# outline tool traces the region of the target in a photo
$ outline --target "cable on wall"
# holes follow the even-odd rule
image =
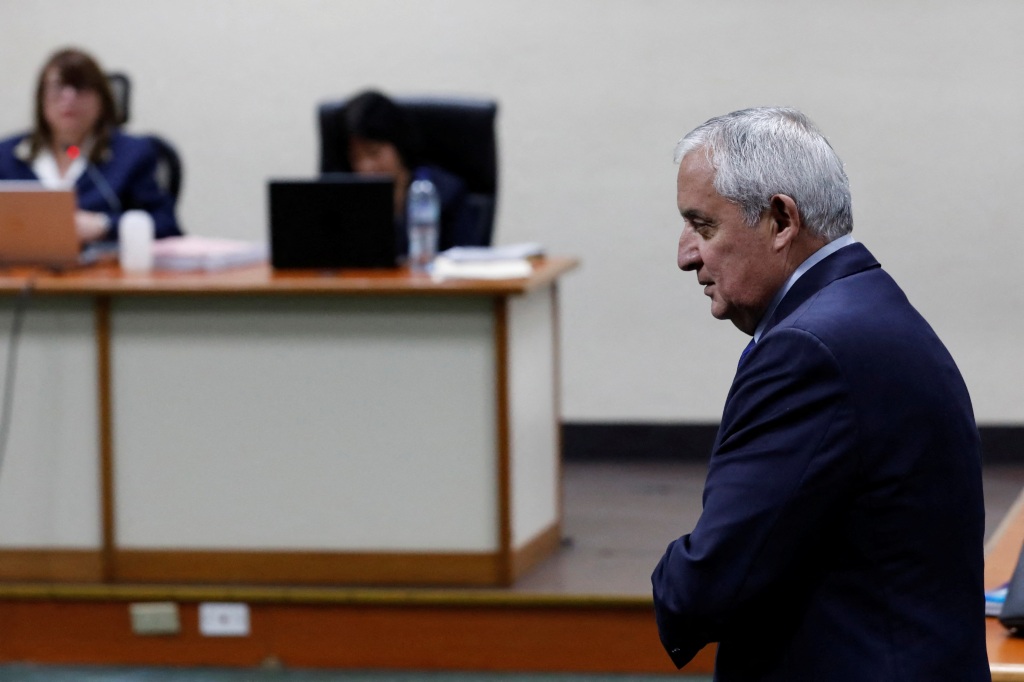
[[[22,287],[16,300],[13,312],[6,359],[6,366],[2,391],[2,404],[0,404],[0,476],[2,474],[10,427],[10,420],[13,406],[17,361],[17,351],[24,319],[35,283],[35,278],[29,277]]]

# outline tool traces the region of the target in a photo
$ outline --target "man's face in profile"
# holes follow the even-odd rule
[[[768,212],[752,227],[747,225],[740,206],[722,197],[713,187],[714,171],[701,149],[688,154],[681,161],[677,181],[677,204],[685,223],[679,239],[677,262],[683,271],[695,271],[706,295],[711,298],[711,312],[716,319],[729,319],[742,331],[752,334],[775,293],[785,280],[777,261],[777,253],[773,246],[775,232]]]

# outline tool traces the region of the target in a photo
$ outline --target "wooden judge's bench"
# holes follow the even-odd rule
[[[9,374],[7,441],[0,474],[0,582],[506,586],[558,546],[561,525],[558,390],[558,278],[578,265],[573,258],[535,259],[530,277],[502,281],[434,280],[405,270],[282,273],[263,265],[213,273],[124,274],[115,266],[98,266],[59,274],[28,270],[0,270],[0,328],[13,330],[0,341],[0,359],[15,353]]]

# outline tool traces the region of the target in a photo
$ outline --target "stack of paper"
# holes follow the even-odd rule
[[[492,261],[522,259],[543,255],[543,248],[539,243],[533,242],[522,243],[498,246],[476,247],[470,246],[454,247],[442,252],[440,256],[456,262],[481,261]]]
[[[192,236],[181,236],[157,240],[153,245],[153,268],[160,269],[182,271],[191,271],[195,270],[212,271],[264,262],[268,256],[267,244],[227,239]]]
[[[443,252],[436,257],[432,266],[431,273],[433,278],[439,280],[451,278],[476,279],[507,279],[528,277],[533,270],[528,258],[543,255],[543,248],[538,243],[523,243],[493,247],[454,247]]]

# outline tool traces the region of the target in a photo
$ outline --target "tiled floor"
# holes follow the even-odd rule
[[[649,576],[668,542],[692,529],[701,509],[701,495],[706,467],[697,463],[676,464],[656,462],[627,464],[611,463],[567,463],[564,468],[564,545],[558,554],[521,578],[512,590],[523,593],[648,596],[650,592]],[[991,535],[1024,486],[1024,465],[993,465],[985,468],[986,536]]]

